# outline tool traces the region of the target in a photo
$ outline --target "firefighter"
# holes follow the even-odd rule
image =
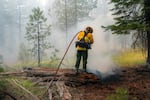
[[[77,36],[77,40],[79,41],[76,41],[76,47],[77,51],[76,58],[76,65],[75,63],[76,73],[80,72],[79,71],[79,69],[81,58],[83,59],[83,71],[86,72],[87,66],[88,51],[88,49],[91,49],[91,43],[92,45],[94,41],[92,33],[93,33],[93,28],[88,26],[89,27],[86,27],[84,31],[80,31]]]

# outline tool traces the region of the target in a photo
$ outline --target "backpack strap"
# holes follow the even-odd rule
[[[89,33],[86,33],[84,30],[84,36],[83,37],[80,41],[84,40],[85,36]]]

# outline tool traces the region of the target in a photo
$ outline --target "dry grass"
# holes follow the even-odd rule
[[[113,57],[114,62],[119,66],[128,66],[129,67],[139,65],[145,64],[146,60],[146,52],[143,52],[143,51],[139,49],[135,50],[131,49],[132,50],[128,50],[124,51],[117,55]]]

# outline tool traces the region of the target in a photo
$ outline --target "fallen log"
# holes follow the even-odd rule
[[[26,74],[23,72],[7,72],[3,73],[0,73],[0,76],[24,76]]]
[[[31,93],[31,92],[19,84],[17,80],[12,79],[13,82],[19,87],[30,95],[35,99],[33,100],[39,100],[39,98]]]
[[[28,77],[46,77],[53,76],[57,77],[61,76],[61,74],[57,74],[56,76],[55,71],[50,72],[48,71],[44,71],[40,70],[42,71],[38,70],[27,70],[23,72],[26,73],[27,78]]]
[[[61,100],[71,100],[72,97],[69,91],[64,83],[65,82],[56,82],[56,85],[60,96]]]
[[[52,77],[44,77],[36,79],[37,81],[36,80],[35,85],[38,84],[40,84],[41,82],[44,83],[42,82],[47,83],[48,83],[52,81],[52,80],[55,81],[63,81],[64,79],[63,78],[51,76]],[[35,76],[35,78],[36,78],[36,77]]]
[[[16,100],[18,100],[16,98],[9,93],[5,91],[0,89],[0,93],[1,92],[5,95],[9,96],[11,99]]]
[[[84,85],[92,84],[99,83],[101,82],[99,78],[95,75],[91,73],[82,73],[76,74],[68,73],[64,75],[67,77],[65,81],[65,85],[68,86],[72,87],[76,87]]]
[[[52,90],[50,89],[48,89],[48,96],[49,100],[52,100]]]

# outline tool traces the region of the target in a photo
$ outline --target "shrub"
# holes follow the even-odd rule
[[[4,70],[0,65],[0,72],[4,72]]]

